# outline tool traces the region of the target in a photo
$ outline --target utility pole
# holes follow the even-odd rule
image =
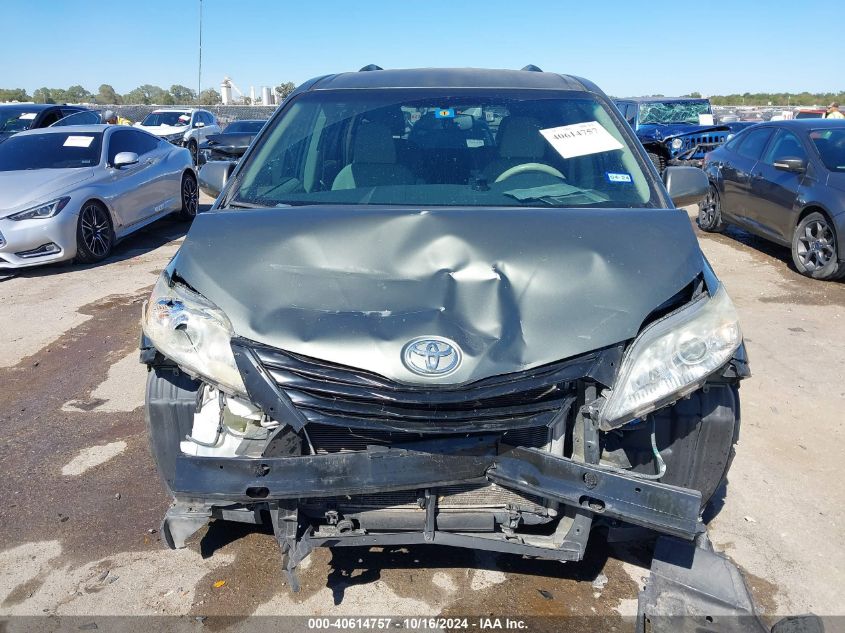
[[[201,104],[200,103],[202,68],[202,9],[203,5],[202,0],[199,0],[199,53],[198,76],[197,105]]]

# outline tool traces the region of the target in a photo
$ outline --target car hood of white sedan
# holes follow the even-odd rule
[[[5,217],[13,213],[29,207],[48,202],[69,192],[76,185],[93,177],[94,173],[94,168],[73,168],[71,169],[51,169],[0,171],[0,217]]]
[[[165,125],[153,126],[148,126],[138,125],[139,128],[157,136],[167,136],[175,134],[183,134],[189,130],[189,126],[169,126]]]

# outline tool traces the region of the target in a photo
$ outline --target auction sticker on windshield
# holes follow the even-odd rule
[[[95,137],[90,136],[68,136],[63,145],[66,147],[74,147],[89,148]]]
[[[581,123],[539,130],[543,136],[562,157],[567,159],[580,156],[615,150],[623,149],[622,144],[618,141],[602,126],[596,121]]]

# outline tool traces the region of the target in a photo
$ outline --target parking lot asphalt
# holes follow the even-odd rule
[[[611,547],[595,538],[585,562],[564,564],[431,546],[386,549],[317,550],[301,567],[302,593],[290,594],[280,571],[278,547],[269,531],[232,524],[215,524],[193,537],[184,551],[164,550],[157,528],[168,503],[147,448],[143,410],[145,368],[136,361],[140,307],[162,267],[177,250],[187,225],[166,218],[119,244],[110,260],[95,266],[67,265],[27,271],[0,282],[0,478],[0,615],[103,615],[145,614],[245,616],[250,614],[335,615],[584,615],[596,630],[607,630],[624,615],[636,614],[636,596],[650,565],[648,546]],[[742,567],[761,613],[770,616],[810,612],[845,615],[842,588],[845,584],[845,496],[841,460],[845,429],[845,284],[810,281],[792,270],[788,251],[731,229],[727,235],[699,235],[703,249],[739,308],[754,376],[742,385],[742,431],[724,502],[709,526],[713,543]],[[671,261],[671,244],[655,255]]]

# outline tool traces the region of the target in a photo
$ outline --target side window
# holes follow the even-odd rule
[[[149,135],[139,131],[132,131],[132,144],[134,149],[128,151],[135,151],[140,156],[142,156],[157,149],[159,145],[159,140]]]
[[[771,135],[771,128],[763,128],[748,132],[736,152],[744,157],[755,160],[759,159]]]
[[[42,120],[39,124],[39,127],[46,127],[50,126],[62,118],[62,112],[58,109],[47,111]]]
[[[632,127],[636,127],[637,109],[637,104],[628,104],[625,113],[625,117],[628,122]]]
[[[779,130],[774,140],[764,158],[764,162],[768,164],[773,164],[774,162],[788,158],[798,158],[807,160],[807,154],[798,138],[794,133],[783,130]]]
[[[735,136],[724,144],[725,148],[733,152],[736,152],[739,146],[744,140],[744,136]]]
[[[131,130],[120,130],[113,132],[109,139],[108,152],[108,164],[113,165],[116,154],[123,152],[136,151],[133,149],[132,138],[133,134]]]
[[[216,122],[214,116],[210,113],[206,112],[205,114],[206,124],[212,126],[216,124]]]

